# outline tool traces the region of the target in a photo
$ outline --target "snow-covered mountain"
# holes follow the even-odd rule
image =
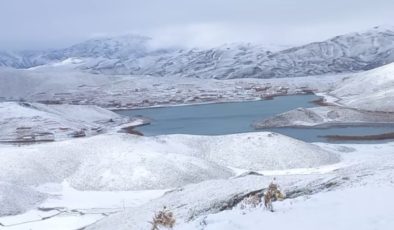
[[[198,50],[180,51],[177,53],[171,53],[157,59],[150,57],[144,57],[131,62],[124,62],[122,68],[127,70],[139,68],[139,71],[130,71],[129,73],[147,74],[155,76],[174,76],[224,79],[235,78],[263,78],[286,77],[295,77],[333,73],[351,72],[371,69],[394,61],[394,30],[377,27],[362,33],[353,33],[335,37],[325,41],[313,43],[276,52],[271,52],[264,49],[264,47],[251,44],[237,44],[229,46],[225,46],[207,50]]]
[[[68,58],[77,58],[82,60],[75,68],[94,73],[135,75],[171,76],[224,79],[237,78],[261,78],[294,77],[333,73],[354,72],[375,68],[390,63],[394,61],[394,29],[387,27],[376,27],[370,30],[360,33],[352,33],[335,37],[325,41],[312,43],[301,46],[274,52],[268,51],[264,46],[247,43],[243,44],[230,44],[208,49],[152,49],[149,44],[150,38],[141,36],[129,35],[110,38],[92,39],[64,49],[38,52],[0,53],[0,66],[7,66],[17,68],[27,68],[62,61]]]
[[[267,57],[260,65],[263,70],[263,77],[303,76],[308,75],[314,75],[332,73],[348,72],[371,69],[394,61],[394,30],[380,27],[376,27],[363,33],[352,33],[340,36],[321,42],[317,42],[275,53]]]
[[[28,68],[51,63],[62,61],[71,57],[86,58],[108,59],[115,60],[115,59],[124,60],[140,58],[149,54],[148,45],[147,45],[150,39],[151,38],[137,35],[125,35],[111,38],[106,37],[88,40],[64,49],[41,51],[31,51],[9,52],[0,52],[0,66],[5,66],[17,68]]]

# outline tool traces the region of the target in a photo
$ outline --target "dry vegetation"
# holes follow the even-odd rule
[[[245,198],[240,203],[239,208],[242,209],[256,208],[262,205],[262,197],[264,200],[264,205],[266,209],[272,212],[274,211],[273,208],[272,202],[276,201],[280,201],[284,199],[285,198],[285,194],[281,191],[279,187],[275,182],[275,179],[274,181],[270,183],[270,184],[264,193],[263,197],[258,193],[252,194]]]
[[[266,208],[272,212],[274,211],[273,208],[272,202],[275,201],[280,200],[280,201],[284,199],[285,198],[285,194],[281,192],[278,185],[274,182],[275,180],[274,178],[274,181],[270,183],[267,190],[264,194],[264,204]]]
[[[176,220],[171,211],[169,211],[164,205],[163,209],[154,215],[152,222],[149,222],[153,225],[152,226],[151,230],[159,230],[160,228],[161,227],[168,228],[172,229],[174,227]]]

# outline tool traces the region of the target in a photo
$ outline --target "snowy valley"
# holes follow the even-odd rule
[[[394,29],[376,27],[363,32],[343,35],[326,40],[287,49],[270,51],[262,45],[247,44],[231,44],[209,49],[153,49],[149,44],[150,38],[132,35],[90,40],[64,49],[43,51],[0,52],[0,59],[0,229],[9,230],[37,229],[142,230],[151,229],[153,216],[164,207],[171,211],[176,221],[173,229],[185,230],[200,229],[252,230],[265,226],[277,229],[326,229],[391,230],[394,226],[394,199],[390,196],[394,191],[394,135],[382,140],[357,143],[351,141],[310,143],[273,132],[270,128],[329,128],[333,126],[379,126],[394,127]],[[201,135],[179,134],[144,136],[133,128],[151,123],[148,117],[129,117],[118,114],[117,110],[262,100],[269,100],[276,96],[314,94],[320,97],[311,108],[299,108],[258,121],[249,121],[257,131],[224,135]],[[262,202],[254,207],[246,202],[252,195],[263,196],[274,177],[287,198],[273,203],[274,213],[267,210]]]

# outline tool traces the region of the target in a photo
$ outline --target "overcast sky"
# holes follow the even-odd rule
[[[160,45],[211,46],[232,42],[252,42],[266,44],[282,44],[286,45],[299,44],[325,39],[340,34],[367,29],[377,25],[389,25],[394,23],[394,0],[0,0],[0,49],[36,49],[64,47],[86,39],[101,36],[108,36],[131,33],[147,35],[154,38],[155,44]]]

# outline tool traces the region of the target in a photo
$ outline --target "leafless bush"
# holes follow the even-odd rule
[[[278,185],[275,182],[275,178],[274,181],[270,183],[267,190],[264,194],[264,204],[266,208],[272,212],[274,211],[273,208],[272,202],[275,201],[279,200],[280,201],[284,199],[285,198],[285,194],[281,192]]]
[[[240,204],[240,208],[242,209],[255,208],[259,206],[261,202],[261,198],[257,193],[255,194],[247,196],[249,197],[244,198]]]
[[[169,211],[164,205],[163,209],[154,215],[153,219],[150,223],[152,224],[152,226],[151,230],[159,230],[161,226],[162,227],[168,228],[172,229],[175,224],[176,220],[171,211]]]

